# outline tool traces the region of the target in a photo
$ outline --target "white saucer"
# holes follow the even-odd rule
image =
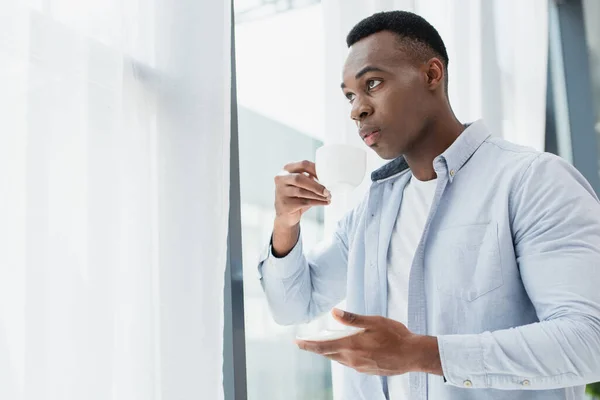
[[[296,336],[296,340],[311,341],[328,341],[335,340],[350,336],[364,331],[364,328],[352,328],[348,329],[334,330],[326,329],[316,333],[306,334],[301,334]]]

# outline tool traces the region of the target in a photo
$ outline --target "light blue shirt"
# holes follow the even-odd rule
[[[408,327],[413,333],[437,336],[444,377],[410,372],[411,400],[584,399],[584,384],[600,380],[600,204],[591,187],[576,169],[559,157],[516,145],[491,136],[483,123],[479,121],[469,126],[449,148],[433,161],[438,183],[430,213],[410,271]],[[259,266],[259,273],[274,319],[281,324],[294,324],[308,321],[329,310],[345,298],[349,311],[361,314],[387,316],[387,259],[391,236],[399,212],[404,187],[411,173],[402,156],[374,172],[370,189],[363,201],[340,222],[334,235],[320,247],[305,255],[301,239],[287,257],[277,259],[267,247]],[[365,375],[345,367],[344,400],[382,400],[387,398],[386,378]]]

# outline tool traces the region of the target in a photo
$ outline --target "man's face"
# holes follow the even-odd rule
[[[344,67],[342,88],[351,105],[351,118],[356,122],[359,132],[365,144],[372,148],[382,159],[393,159],[405,153],[414,145],[427,122],[432,97],[427,87],[427,74],[423,66],[418,65],[399,49],[398,38],[394,33],[383,31],[360,40],[351,47]]]

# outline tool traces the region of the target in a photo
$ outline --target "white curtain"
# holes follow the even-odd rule
[[[222,372],[223,292],[229,198],[230,49],[231,7],[228,1],[159,0],[0,0],[0,398],[10,400],[142,400],[223,399]]]
[[[483,118],[493,134],[519,144],[530,146],[540,150],[544,150],[547,55],[547,0],[323,0],[325,28],[325,62],[326,66],[325,87],[325,143],[346,143],[361,146],[355,127],[349,117],[349,108],[336,83],[341,81],[341,71],[347,52],[345,37],[354,25],[362,19],[378,11],[399,10],[412,11],[424,17],[437,29],[445,43],[449,54],[449,94],[452,106],[460,121],[467,122]],[[330,231],[344,210],[336,210],[333,205],[326,213],[326,230]],[[361,199],[371,183],[368,173],[361,187],[352,194],[351,204]],[[338,399],[341,393],[340,367],[333,363],[334,393]],[[368,164],[371,171],[384,163],[373,151],[369,151]]]

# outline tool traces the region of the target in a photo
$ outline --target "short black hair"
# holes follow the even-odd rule
[[[347,46],[350,47],[359,41],[378,32],[385,31],[389,31],[398,35],[400,44],[404,46],[415,57],[424,61],[426,57],[437,56],[442,62],[446,70],[446,77],[449,59],[445,45],[441,37],[436,29],[432,25],[419,15],[405,11],[390,11],[386,12],[380,12],[364,19],[354,26],[346,38]]]

